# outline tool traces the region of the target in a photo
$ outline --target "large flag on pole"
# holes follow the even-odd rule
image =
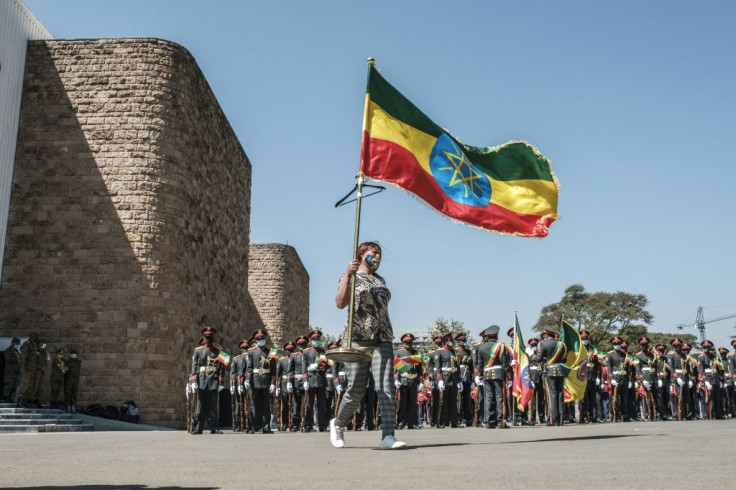
[[[368,177],[397,185],[445,215],[470,225],[501,233],[544,238],[548,233],[548,228],[557,218],[558,184],[547,159],[533,146],[523,141],[512,141],[495,147],[475,147],[464,144],[431,120],[387,81],[370,61],[366,96],[360,171]]]
[[[531,386],[531,382],[529,374],[529,360],[524,348],[524,342],[522,337],[517,315],[515,314],[515,330],[513,340],[513,358],[516,362],[513,379],[512,392],[517,401],[517,405],[520,410],[524,410],[528,402],[532,399],[534,392]]]
[[[586,375],[588,352],[586,348],[583,344],[579,333],[563,319],[560,340],[566,346],[567,352],[566,358],[563,364],[562,368],[565,375],[564,390],[565,401],[577,401],[583,399],[587,382]]]

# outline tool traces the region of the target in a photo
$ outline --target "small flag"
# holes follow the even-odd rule
[[[517,405],[522,411],[534,395],[534,391],[531,386],[531,382],[529,372],[529,360],[524,348],[524,344],[517,316],[515,312],[515,330],[513,340],[513,358],[516,362],[513,379],[512,392],[517,401]]]
[[[586,348],[582,343],[579,332],[563,320],[560,341],[565,344],[567,352],[566,358],[563,362],[562,369],[565,374],[564,391],[565,401],[577,401],[582,400],[587,383],[586,374],[588,352]]]
[[[224,350],[220,350],[216,360],[220,362],[225,366],[229,366],[230,361],[231,357]]]
[[[271,348],[268,357],[268,359],[278,359],[280,358],[280,354],[279,350],[275,348]]]

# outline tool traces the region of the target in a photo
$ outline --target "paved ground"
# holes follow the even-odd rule
[[[61,488],[191,488],[202,489],[229,488],[365,488],[370,485],[379,488],[532,488],[539,489],[592,487],[598,489],[636,487],[652,489],[692,488],[731,488],[736,474],[736,420],[591,425],[556,427],[518,427],[505,430],[469,429],[430,429],[396,432],[411,447],[403,451],[378,451],[378,432],[346,432],[347,447],[338,451],[330,445],[328,433],[256,435],[232,433],[193,436],[181,431],[94,432],[88,433],[11,434],[0,436],[0,487]]]

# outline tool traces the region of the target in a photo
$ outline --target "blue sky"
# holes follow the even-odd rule
[[[332,207],[352,186],[358,169],[367,57],[373,57],[384,76],[435,121],[469,145],[494,146],[512,139],[527,139],[549,158],[561,184],[559,219],[544,240],[495,234],[453,223],[395,188],[364,201],[361,239],[379,240],[385,249],[381,269],[392,291],[391,315],[396,333],[425,330],[438,316],[462,321],[474,335],[493,322],[510,328],[516,310],[527,339],[543,305],[558,301],[569,284],[580,283],[589,291],[624,291],[647,295],[655,321],[650,331],[673,332],[677,323],[693,323],[698,306],[703,306],[706,320],[736,313],[736,232],[731,220],[736,209],[734,143],[736,104],[736,2],[644,1],[600,2],[578,1],[462,2],[375,0],[370,2],[326,1],[168,1],[26,0],[27,5],[56,38],[153,37],[174,41],[191,50],[253,164],[251,242],[288,243],[296,248],[310,275],[310,324],[338,335],[347,315],[333,306],[337,282],[352,254],[354,207]],[[706,325],[707,336],[720,347],[735,333],[736,318]]]

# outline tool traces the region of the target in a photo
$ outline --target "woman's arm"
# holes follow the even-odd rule
[[[349,264],[339,286],[335,299],[336,305],[340,310],[346,307],[350,300],[350,279],[357,271],[361,263],[360,259],[354,259]]]

